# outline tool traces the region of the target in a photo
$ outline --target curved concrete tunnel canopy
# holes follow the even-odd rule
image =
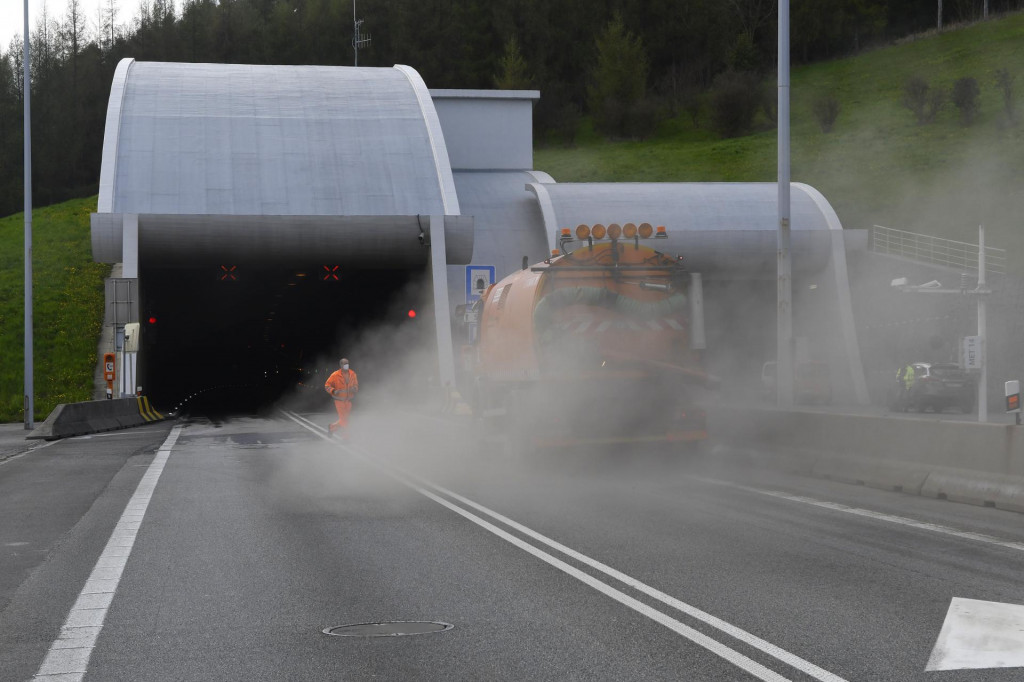
[[[775,278],[777,274],[777,184],[773,183],[531,183],[526,187],[536,194],[544,212],[545,228],[551,239],[564,227],[575,228],[577,224],[648,223],[665,226],[669,236],[658,248],[668,253],[682,255],[688,268],[710,278],[742,279],[749,278]],[[835,214],[817,191],[806,185],[794,183],[791,202],[792,258],[794,274],[819,272],[829,263],[832,245],[830,230],[842,229]]]
[[[116,263],[123,259],[120,215],[139,215],[140,249],[145,252],[151,239],[160,252],[190,250],[200,259],[204,248],[235,240],[248,222],[253,236],[237,245],[251,252],[265,246],[267,256],[276,256],[286,241],[290,250],[321,254],[327,234],[341,216],[379,216],[360,231],[340,230],[334,241],[351,244],[361,258],[370,258],[365,230],[378,229],[379,256],[386,261],[390,234],[401,235],[410,215],[459,215],[458,200],[440,126],[427,89],[414,70],[402,66],[391,68],[300,67],[136,62],[127,58],[119,64],[112,87],[105,134],[99,199],[92,230],[95,260]],[[471,245],[471,229],[456,240],[458,244]],[[401,253],[400,238],[392,248]]]
[[[162,63],[122,60],[114,78],[105,137],[98,212],[148,214],[311,215],[380,215],[459,214],[458,205],[439,122],[421,78],[409,67],[369,68]]]
[[[533,183],[526,186],[537,196],[551,247],[556,249],[559,229],[580,224],[646,222],[667,227],[668,238],[657,243],[658,250],[683,257],[686,267],[717,287],[707,290],[708,333],[719,352],[747,337],[748,342],[742,350],[724,354],[718,372],[738,371],[741,383],[757,375],[760,363],[775,356],[775,338],[754,331],[776,329],[777,290],[764,282],[778,280],[778,184],[770,183]],[[797,360],[822,360],[830,363],[836,397],[866,404],[867,394],[853,316],[842,227],[833,209],[816,188],[793,182],[791,190],[791,257],[795,299],[793,308],[796,332],[801,342],[797,348]],[[809,296],[802,287],[816,293]]]

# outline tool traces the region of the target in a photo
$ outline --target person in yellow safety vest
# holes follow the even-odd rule
[[[912,388],[915,381],[915,371],[913,365],[907,364],[904,369],[902,375],[902,382],[905,389],[908,393]]]
[[[331,374],[325,383],[325,390],[333,399],[337,414],[338,420],[329,425],[328,431],[331,435],[340,430],[343,438],[347,438],[348,418],[352,408],[352,401],[357,393],[359,387],[356,373],[349,368],[349,362],[347,358],[342,358],[339,362],[340,368]]]

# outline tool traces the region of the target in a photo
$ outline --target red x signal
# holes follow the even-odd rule
[[[336,265],[334,266],[322,265],[321,278],[322,281],[340,281],[340,266]]]
[[[237,281],[238,279],[237,265],[221,265],[220,280],[223,281]]]

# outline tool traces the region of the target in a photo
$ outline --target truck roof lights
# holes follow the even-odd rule
[[[651,223],[645,222],[638,225],[630,222],[623,225],[612,223],[607,226],[599,223],[592,225],[580,224],[573,228],[560,228],[560,234],[559,241],[563,243],[574,240],[585,241],[589,239],[600,240],[606,237],[613,240],[626,239],[630,240],[656,238],[667,238],[667,232],[665,226],[653,227]]]

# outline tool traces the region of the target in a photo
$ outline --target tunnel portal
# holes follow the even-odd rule
[[[308,407],[325,403],[322,386],[327,374],[337,368],[338,357],[346,354],[367,385],[388,369],[386,359],[430,341],[431,335],[419,332],[432,326],[428,277],[422,268],[398,269],[357,269],[317,264],[306,268],[252,267],[228,264],[195,268],[141,267],[140,309],[143,346],[147,349],[138,373],[146,393],[162,405],[177,406],[183,413],[226,414],[252,413],[289,399]],[[404,347],[389,349],[376,347],[382,338],[400,338]]]

